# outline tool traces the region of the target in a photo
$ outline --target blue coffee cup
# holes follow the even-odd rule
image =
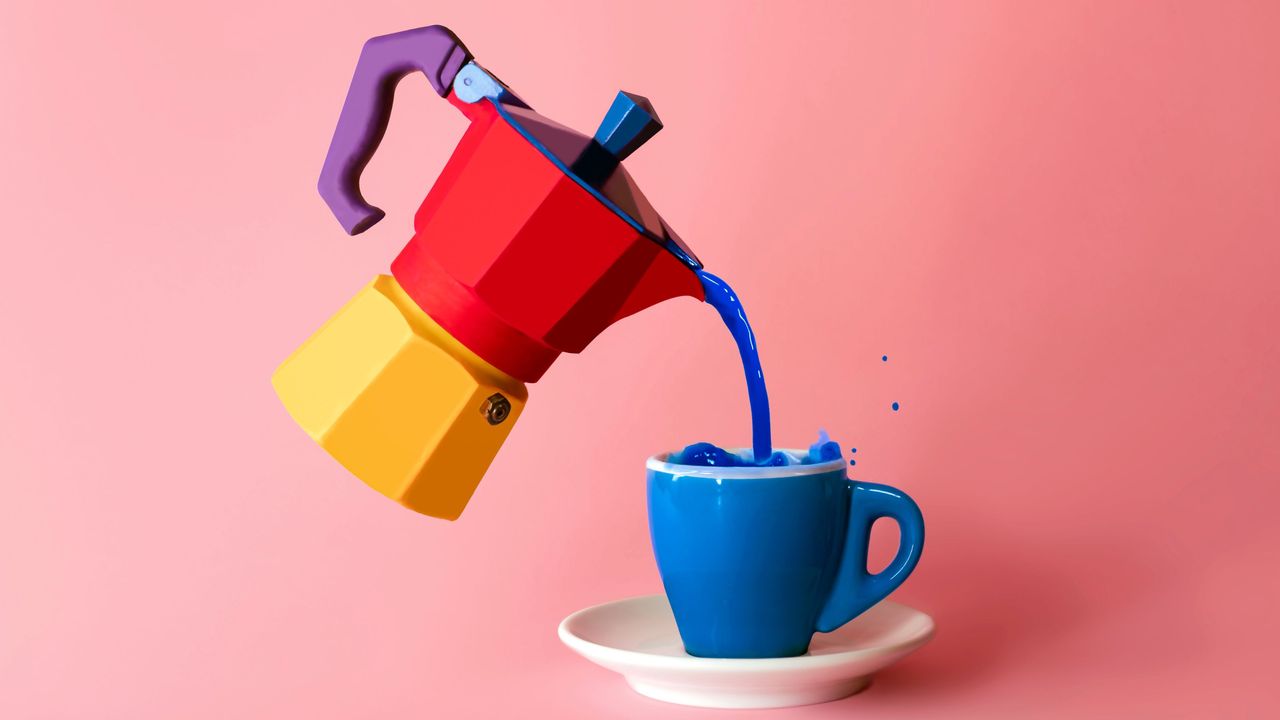
[[[647,461],[647,491],[651,538],[658,567],[686,652],[698,657],[751,658],[798,656],[807,652],[813,632],[829,632],[841,627],[895,590],[918,565],[924,538],[923,517],[913,499],[889,486],[848,480],[844,459],[821,463],[775,467],[710,467],[667,463],[670,454],[661,454]],[[885,570],[871,575],[867,570],[868,547],[872,523],[883,516],[896,520],[900,533],[898,552]],[[786,450],[798,459],[806,453]]]

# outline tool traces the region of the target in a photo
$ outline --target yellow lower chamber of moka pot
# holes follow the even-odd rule
[[[526,385],[486,362],[447,333],[416,305],[392,276],[379,275],[289,357],[273,374],[272,384],[291,416],[319,445],[365,483],[408,508],[427,515],[453,520],[460,514],[522,411],[528,396]]]

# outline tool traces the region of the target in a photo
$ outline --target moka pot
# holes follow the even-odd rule
[[[386,130],[396,83],[411,72],[424,72],[435,91],[470,119],[470,125],[414,218],[414,235],[391,265],[391,274],[376,277],[276,370],[272,385],[296,422],[351,472],[377,490],[419,513],[457,519],[519,416],[528,398],[526,384],[537,381],[562,352],[579,353],[608,325],[666,299],[685,295],[704,300],[697,260],[642,194],[620,162],[663,127],[647,98],[620,91],[594,136],[586,136],[540,115],[478,63],[450,30],[432,26],[370,39],[362,51],[320,177],[319,192],[348,234],[360,234],[384,216],[361,196],[359,178]]]

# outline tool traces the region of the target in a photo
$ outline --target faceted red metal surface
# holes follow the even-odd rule
[[[449,98],[473,121],[415,217],[416,234],[392,265],[393,274],[417,304],[459,341],[505,372],[528,382],[537,380],[560,352],[579,352],[612,322],[666,299],[684,295],[703,299],[701,284],[692,270],[670,252],[639,231],[565,173],[500,116],[490,102],[465,103]]]

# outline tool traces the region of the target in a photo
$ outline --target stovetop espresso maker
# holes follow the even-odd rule
[[[397,81],[413,72],[424,72],[436,92],[470,119],[469,126],[414,218],[414,235],[391,265],[391,274],[378,276],[278,367],[272,382],[289,413],[308,434],[362,481],[413,510],[446,519],[458,518],[529,398],[526,383],[536,382],[562,352],[580,353],[606,326],[664,300],[683,295],[705,300],[697,272],[701,264],[641,193],[621,162],[663,127],[649,100],[621,91],[592,137],[543,117],[479,63],[452,32],[437,25],[369,39],[362,51],[320,177],[319,192],[348,234],[360,234],[384,216],[361,195],[358,180],[385,133]]]

